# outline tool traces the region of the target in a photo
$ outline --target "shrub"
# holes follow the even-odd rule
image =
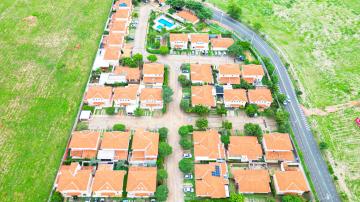
[[[325,150],[328,149],[328,144],[327,143],[322,141],[322,142],[319,143],[319,146],[321,150]]]
[[[179,169],[184,173],[189,173],[193,172],[194,168],[192,159],[183,159],[179,161]]]
[[[224,134],[222,135],[221,136],[221,141],[223,144],[227,146],[229,143],[230,145],[230,135],[228,134]]]
[[[184,125],[185,126],[181,126],[178,131],[179,135],[183,137],[187,136],[189,133],[190,132],[188,126]]]
[[[168,191],[169,193],[168,187],[165,185],[159,185],[156,190],[155,195],[156,199],[158,200],[156,201],[166,201],[168,196]]]
[[[188,79],[187,78],[185,75],[180,75],[178,78],[178,80],[180,83],[182,87],[189,87],[191,85],[191,81]]]
[[[76,125],[76,129],[75,130],[77,131],[88,130],[88,123],[84,122],[80,122]]]
[[[165,141],[167,138],[168,133],[168,129],[165,127],[161,127],[163,128],[160,128],[158,132],[159,132],[160,140],[161,141]]]
[[[183,111],[188,112],[189,110],[190,108],[191,110],[190,104],[190,100],[188,99],[182,99],[180,103],[180,107]]]
[[[143,61],[143,57],[142,54],[138,53],[136,55],[135,53],[132,57],[133,60],[137,65],[138,66],[142,65]]]
[[[197,128],[199,128],[201,130],[205,130],[208,126],[208,120],[204,118],[200,118],[196,120],[196,124],[195,124]]]
[[[229,202],[244,202],[245,200],[245,198],[243,194],[239,193],[240,194],[232,193],[230,195]]]
[[[159,49],[161,55],[167,55],[169,52],[169,48],[166,46],[161,46]]]
[[[248,104],[247,106],[246,104],[245,110],[246,114],[250,117],[254,117],[258,112],[258,106],[254,104]]]
[[[110,115],[114,115],[115,113],[115,107],[109,107],[105,109],[106,114]]]
[[[113,131],[125,131],[126,130],[126,126],[123,124],[115,124],[113,127]]]
[[[283,202],[301,202],[305,201],[301,196],[295,195],[286,195],[282,197],[281,200]]]
[[[217,106],[216,111],[217,114],[220,115],[226,115],[227,113],[227,111],[224,105],[223,104],[219,106]]]
[[[120,64],[121,62],[122,66],[125,66],[134,67],[132,68],[137,67],[137,62],[132,59],[133,58],[128,57],[124,57],[123,59],[122,57]]]
[[[192,112],[193,112],[201,116],[207,115],[210,111],[210,109],[202,105],[196,105],[196,106],[192,108]]]
[[[139,117],[144,115],[144,110],[138,107],[139,108],[136,108],[134,112],[134,116],[135,116]]]
[[[168,174],[166,170],[164,169],[159,169],[157,172],[157,179],[158,183],[161,183],[168,178]]]
[[[192,142],[189,140],[183,137],[184,138],[181,138],[179,143],[185,151],[186,150],[193,148],[192,147]]]
[[[261,128],[259,124],[247,123],[244,126],[244,131],[245,135],[251,136],[255,136],[257,137],[259,142],[263,141],[262,140],[263,133]]]
[[[63,202],[64,200],[64,199],[61,193],[56,191],[55,193],[54,191],[51,197],[50,202]]]
[[[232,128],[232,122],[228,121],[229,120],[225,120],[223,121],[222,122],[222,126],[224,129],[231,130]]]
[[[168,143],[164,142],[160,142],[159,144],[158,153],[159,151],[159,156],[164,157],[165,157],[171,154],[172,152],[172,148]]]
[[[93,113],[95,109],[95,107],[86,105],[83,105],[82,111],[83,110],[91,111]]]
[[[157,60],[157,56],[152,54],[150,55],[148,55],[147,58],[150,62],[156,62]]]
[[[164,103],[170,103],[172,100],[173,91],[170,87],[166,86],[163,86],[162,98],[163,98]]]
[[[228,2],[227,9],[227,13],[233,18],[238,20],[240,17],[242,12],[241,8],[238,3],[238,2],[233,1],[235,0],[231,0],[229,1]]]

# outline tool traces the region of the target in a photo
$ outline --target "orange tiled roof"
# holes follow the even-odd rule
[[[274,180],[275,186],[277,186],[278,187],[280,192],[283,192],[292,193],[295,191],[301,191],[305,192],[309,191],[309,188],[306,181],[304,174],[300,171],[276,171],[274,175]]]
[[[143,129],[137,129],[135,132],[134,136],[133,134],[132,146],[133,154],[137,152],[135,151],[145,151],[144,155],[149,156],[157,156],[158,154],[159,134],[155,132],[144,131]]]
[[[266,88],[257,88],[255,89],[250,89],[248,90],[248,94],[249,102],[254,102],[263,101],[272,102],[273,100],[270,90]]]
[[[241,73],[241,72],[239,64],[221,64],[220,66],[219,64],[218,71],[219,69],[219,74],[222,74],[239,75],[240,77]]]
[[[178,41],[187,42],[188,40],[188,34],[178,34],[170,33],[170,42],[174,42]]]
[[[110,24],[110,32],[115,31],[121,31],[125,32],[127,28],[127,22],[125,21],[112,21]]]
[[[162,100],[162,89],[160,88],[145,88],[141,90],[140,97],[140,101],[153,100],[163,101]]]
[[[144,76],[146,74],[156,74],[163,75],[164,73],[164,64],[156,63],[147,63],[143,65],[143,72]]]
[[[228,152],[229,158],[232,157],[236,157],[247,156],[248,160],[257,160],[261,158],[262,156],[262,150],[261,146],[258,142],[257,137],[253,136],[230,136],[230,142]]]
[[[135,84],[134,84],[123,87],[118,87],[114,88],[114,94],[113,99],[115,100],[119,99],[123,99],[136,100],[137,96],[138,88],[139,90],[139,85]]]
[[[104,132],[103,137],[101,144],[101,149],[112,149],[127,150],[129,145],[130,135],[130,133],[128,132],[114,131],[110,131],[112,132]]]
[[[187,21],[191,22],[192,23],[197,23],[199,20],[199,18],[191,12],[186,10],[184,10],[177,12],[176,15],[182,18]]]
[[[226,163],[211,162],[208,164],[195,164],[195,188],[196,194],[197,196],[215,198],[223,198],[227,197],[227,192],[226,194],[225,186],[229,184],[229,183],[228,179],[224,178],[224,175],[227,175],[227,170]],[[215,171],[215,166],[219,166],[220,168],[220,176],[213,176],[211,172]]]
[[[269,193],[271,192],[270,185],[270,178],[269,174],[267,170],[248,170],[236,169],[232,169],[231,171],[234,177],[235,181],[238,185],[238,191],[241,193]]]
[[[213,77],[212,73],[211,64],[190,64],[190,72],[191,70],[190,76],[192,81],[200,81],[208,83],[213,83]]]
[[[156,190],[156,183],[157,169],[156,167],[152,167],[130,166],[129,169],[128,174],[128,178],[126,191],[129,192],[155,192]]]
[[[191,43],[195,43],[199,42],[208,43],[209,41],[209,35],[207,34],[192,34],[191,33],[190,38]]]
[[[231,38],[223,38],[219,37],[221,38],[213,38],[209,41],[211,41],[211,46],[214,48],[226,48],[226,49],[230,47],[234,42],[235,41]]]
[[[241,65],[242,69],[242,75],[245,76],[250,76],[254,75],[258,76],[262,76],[264,75],[264,71],[262,67],[262,65],[250,64],[246,65]]]
[[[130,0],[119,0],[115,2],[114,7],[116,8],[120,7],[118,6],[123,3],[127,5],[127,7],[131,7],[132,5],[132,1]]]
[[[106,43],[110,45],[121,45],[123,44],[124,34],[120,33],[110,33],[106,39]]]
[[[104,56],[104,60],[118,60],[120,59],[121,51],[121,47],[114,47],[106,46],[104,52],[105,50]]]
[[[205,85],[203,86],[192,86],[191,89],[191,101],[193,106],[197,105],[201,105],[211,107],[215,107],[216,105],[214,96],[212,94],[213,86]]]
[[[277,150],[288,151],[292,151],[293,149],[293,148],[289,134],[285,133],[271,133],[269,134],[264,134],[263,139],[263,144],[264,144],[267,151]]]
[[[72,136],[69,144],[69,148],[80,148],[93,149],[97,149],[98,146],[100,141],[100,132],[94,131],[90,131],[84,130],[86,131],[74,131],[72,134]]]
[[[194,154],[195,158],[198,157],[207,157],[210,159],[224,159],[225,157],[225,152],[224,147],[221,141],[220,142],[220,137],[219,133],[215,130],[209,130],[205,131],[194,131],[193,133],[194,149]]]
[[[295,161],[295,157],[292,151],[283,151],[279,152],[273,151],[268,151],[265,153],[265,157],[267,161],[274,161],[272,160],[281,161]]]
[[[73,192],[68,194],[71,195],[79,195],[81,191],[82,192],[86,192],[88,188],[89,183],[92,177],[92,170],[90,169],[84,169],[84,167],[79,170],[74,171],[70,169],[66,169],[67,166],[61,166],[59,173],[59,176],[57,182],[57,191],[61,192],[65,191],[67,192],[69,191]]]
[[[122,18],[126,19],[130,17],[130,10],[128,9],[120,9],[116,11],[112,16],[112,20],[120,19]]]
[[[244,89],[224,89],[224,101],[228,102],[235,101],[242,101],[247,102],[246,90]]]
[[[126,79],[129,80],[140,80],[140,72],[139,68],[133,68],[127,67],[117,66],[114,71],[115,74],[119,74],[126,75]]]
[[[92,191],[94,192],[98,191],[107,192],[112,196],[112,192],[122,192],[123,188],[123,180],[126,173],[126,171],[120,170],[96,170],[92,186]],[[107,194],[102,194],[105,195]]]
[[[219,77],[219,83],[222,84],[240,84],[241,82],[241,81],[240,77]]]
[[[102,86],[89,86],[86,93],[85,97],[85,101],[86,100],[94,98],[111,99],[112,95],[112,87]]]

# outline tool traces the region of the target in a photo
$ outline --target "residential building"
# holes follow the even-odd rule
[[[188,49],[188,34],[180,34],[170,33],[170,43],[171,49],[176,50],[184,50]]]
[[[57,175],[56,184],[55,182],[56,191],[60,192],[64,197],[90,197],[91,195],[92,172],[92,167],[81,167],[79,163],[77,162],[73,162],[69,165],[62,165],[59,170]]]
[[[111,16],[111,20],[114,22],[115,21],[123,21],[127,23],[127,26],[131,20],[131,10],[129,9],[120,9],[118,10]]]
[[[140,165],[147,164],[156,164],[158,153],[159,137],[159,133],[155,132],[146,131],[142,129],[136,129],[134,136],[133,134],[132,145],[132,150],[131,154],[129,158],[129,163],[132,164]]]
[[[293,151],[294,150],[289,134],[285,133],[272,133],[268,134],[264,134],[262,143],[265,153],[265,158],[266,162],[276,162],[274,163],[281,161],[290,162],[295,161],[295,159]]]
[[[157,110],[162,109],[164,105],[163,106],[162,90],[163,92],[162,88],[144,88],[141,90],[140,97],[140,108],[145,109],[153,110]]]
[[[218,80],[220,84],[240,84],[240,80],[241,72],[239,64],[220,64],[218,68],[219,73],[218,74]]]
[[[182,22],[187,22],[193,24],[195,24],[199,22],[200,21],[198,17],[190,11],[188,10],[182,10],[178,12],[175,15],[179,18],[181,19],[178,19]]]
[[[105,67],[111,66],[109,65],[115,66],[119,64],[119,60],[121,55],[121,47],[115,46],[111,46],[105,45],[103,52],[102,50],[98,53],[103,57],[102,66],[107,66]]]
[[[117,75],[121,75],[126,78],[125,79],[127,83],[137,84],[140,83],[140,79],[141,75],[139,68],[134,68],[119,66],[117,66],[114,71],[113,73]]]
[[[112,165],[106,164],[102,165],[99,165],[98,170],[96,170],[95,175],[93,180],[92,189],[93,197],[122,197],[124,176],[126,175],[126,171],[122,170],[112,170]]]
[[[194,164],[195,170],[195,188],[196,196],[198,197],[221,198],[225,198],[229,197],[229,183],[227,170],[227,166],[225,162],[220,163],[218,162],[211,162],[208,164]]]
[[[110,132],[104,132],[99,151],[98,152],[97,159],[101,160],[118,161],[123,161],[127,160],[128,156],[129,143],[130,139],[130,132],[112,131]]]
[[[126,9],[130,9],[131,11],[132,7],[132,1],[130,0],[117,0],[113,6],[113,10]]]
[[[190,45],[190,49],[196,52],[206,53],[209,49],[209,35],[207,34],[190,34],[190,40],[191,44]]]
[[[89,85],[85,95],[84,102],[90,106],[103,107],[111,107],[112,105],[112,91],[113,93],[112,87],[103,86]]]
[[[214,51],[219,51],[226,52],[230,46],[234,44],[234,40],[231,38],[222,38],[220,35],[219,37],[210,39],[211,45],[211,49]]]
[[[192,86],[191,89],[191,103],[193,107],[197,105],[201,105],[207,107],[216,107],[215,95],[216,93],[214,87],[209,85],[204,85],[202,86]]]
[[[74,159],[91,159],[96,158],[98,147],[99,149],[100,139],[100,133],[101,132],[84,130],[85,131],[74,131],[72,134],[70,142],[68,147],[70,150],[70,156]]]
[[[224,103],[225,107],[230,108],[234,108],[245,107],[246,104],[248,100],[247,101],[246,90],[244,89],[224,89]]]
[[[273,181],[276,192],[276,193],[281,195],[286,194],[297,194],[301,195],[306,192],[309,192],[310,190],[305,177],[303,173],[299,170],[295,171],[276,171],[274,175],[273,176]]]
[[[114,20],[116,21],[111,21],[109,25],[109,28],[110,32],[115,33],[121,33],[126,35],[127,33],[128,35],[128,22],[126,21],[118,20]]]
[[[190,64],[190,78],[192,82],[192,83],[207,84],[212,84],[214,83],[212,71],[211,64]]]
[[[206,161],[224,161],[225,159],[225,151],[224,146],[220,139],[220,135],[216,130],[210,129],[212,130],[202,131],[194,131],[193,134],[194,154],[195,162]]]
[[[263,153],[261,146],[255,136],[230,136],[230,143],[228,147],[228,159],[231,160],[238,160],[242,162],[255,161],[261,160]]]
[[[124,34],[122,33],[115,33],[111,32],[111,33],[108,34],[110,35],[105,35],[103,38],[103,44],[108,46],[111,47],[118,47],[122,48],[123,47],[124,39]]]
[[[154,196],[156,189],[157,168],[155,167],[130,166],[128,172],[127,188],[126,189],[127,193],[127,197],[132,198],[146,198]]]
[[[130,85],[123,87],[118,87],[114,88],[114,96],[113,94],[114,107],[121,107],[125,108],[129,106],[130,107],[138,107],[139,100],[138,97],[140,89],[138,84],[130,84]]]
[[[270,106],[273,101],[272,95],[270,90],[266,88],[257,88],[255,89],[249,89],[248,92],[248,99],[250,104],[255,104],[259,107],[262,108],[266,108],[270,107]]]
[[[143,65],[143,82],[147,85],[161,86],[163,85],[164,77],[164,71],[165,67],[164,64],[154,63],[148,63]]]
[[[263,65],[249,64],[247,65],[241,65],[242,69],[242,79],[243,79],[248,82],[248,83],[253,84],[261,82],[264,75],[264,70],[262,66]]]
[[[268,170],[262,169],[251,170],[235,169],[233,168],[231,171],[236,184],[237,190],[239,193],[250,194],[256,193],[256,194],[260,193],[264,194],[269,193],[271,192],[270,185],[270,178]]]

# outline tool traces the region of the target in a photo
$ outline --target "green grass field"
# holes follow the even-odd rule
[[[287,59],[292,63],[295,74],[304,90],[304,99],[302,103],[306,106],[312,108],[324,108],[328,106],[343,103],[360,98],[360,51],[360,4],[355,0],[334,0],[312,1],[282,0],[254,1],[243,1],[237,0],[243,11],[241,21],[251,26],[257,23],[261,25],[260,32],[266,35],[267,40],[275,47],[281,49]],[[315,116],[311,118],[313,129],[318,133],[318,139],[325,139],[330,146],[329,150],[337,164],[333,166],[339,170],[343,170],[346,174],[345,178],[346,186],[352,194],[350,200],[356,201],[360,200],[359,187],[360,176],[354,172],[360,170],[360,158],[357,154],[360,147],[359,139],[360,129],[355,127],[353,121],[359,114],[359,108],[350,108],[336,113],[332,113],[326,116]],[[227,1],[209,0],[213,4],[226,11]]]
[[[75,118],[103,29],[111,4],[111,0],[88,0],[47,1],[43,0],[19,1],[3,0],[0,4],[0,42],[1,46],[0,57],[0,153],[0,195],[1,201],[46,201],[48,197]]]

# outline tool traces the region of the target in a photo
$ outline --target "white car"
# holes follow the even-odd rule
[[[194,189],[192,187],[184,187],[183,189],[184,193],[187,193],[192,192],[190,193],[194,192]]]
[[[192,154],[188,153],[184,153],[183,156],[183,158],[192,158]]]
[[[187,179],[193,179],[193,175],[190,173],[186,174],[185,174],[184,178]]]

